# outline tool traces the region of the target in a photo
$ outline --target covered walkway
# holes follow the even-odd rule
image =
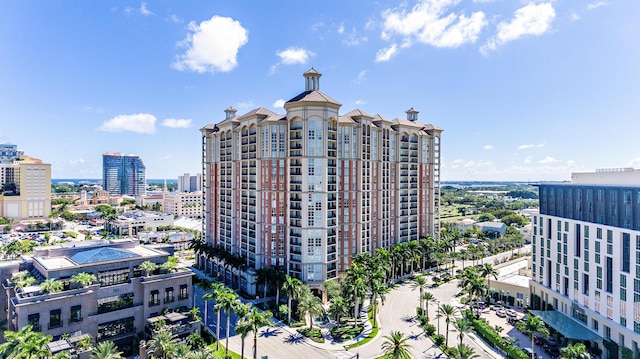
[[[529,312],[533,315],[538,316],[549,326],[551,327],[568,339],[576,341],[583,341],[592,340],[590,341],[602,340],[603,338],[578,322],[558,311],[546,311],[530,310]]]

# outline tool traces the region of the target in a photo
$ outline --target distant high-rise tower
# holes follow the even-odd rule
[[[188,172],[183,175],[178,177],[178,192],[197,192],[202,190],[202,174],[198,173],[192,177]]]
[[[17,149],[17,145],[9,142],[2,142],[0,145],[0,163],[8,163],[16,159],[20,158],[24,153],[24,152]]]
[[[124,195],[141,196],[145,194],[146,184],[145,166],[139,156],[135,155],[127,155],[119,153],[105,153],[103,156],[103,183],[104,189],[112,195]]]

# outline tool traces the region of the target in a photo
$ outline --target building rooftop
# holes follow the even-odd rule
[[[93,249],[77,253],[70,258],[74,262],[80,264],[84,264],[101,262],[132,258],[136,257],[140,257],[140,255],[131,252],[127,250],[113,248],[103,247],[101,248]]]

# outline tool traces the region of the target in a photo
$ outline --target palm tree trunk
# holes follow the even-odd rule
[[[277,286],[276,296],[276,300],[275,307],[276,311],[278,311],[279,302],[280,298],[280,288],[281,287]]]
[[[241,358],[244,359],[245,359],[244,353],[245,343],[245,339],[243,336],[241,339]]]
[[[289,293],[288,300],[288,323],[287,323],[290,327],[291,323],[291,313],[292,301],[291,296]]]
[[[359,313],[359,298],[356,298],[355,303],[355,310],[354,314],[355,320],[355,325],[356,327],[358,323]]]
[[[216,329],[216,351],[219,350],[219,343],[220,335],[219,337],[220,325],[220,310],[217,310],[217,314]]]
[[[225,348],[225,349],[227,356],[229,352],[229,347],[228,343],[230,334],[230,320],[231,312],[227,312],[226,329]]]
[[[448,347],[448,336],[449,332],[448,327],[449,327],[449,323],[447,321],[446,328],[446,337],[445,346]]]
[[[531,359],[535,359],[535,353],[534,351],[535,349],[534,336],[532,332],[531,338],[531,342],[532,346],[530,347],[532,348]]]
[[[253,359],[257,359],[257,332],[254,332],[254,337],[253,354]]]

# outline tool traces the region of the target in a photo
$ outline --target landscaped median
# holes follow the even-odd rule
[[[473,318],[475,319],[471,319],[472,324],[477,334],[480,336],[490,344],[503,350],[509,358],[514,359],[529,359],[529,355],[526,354],[521,350],[515,346],[507,343],[504,340],[484,319],[477,319]]]
[[[346,345],[344,346],[345,350],[349,350],[365,344],[372,340],[377,336],[379,329],[377,326],[373,326],[373,322],[372,323],[373,315],[372,309],[373,308],[369,307],[368,312],[368,317],[370,322],[373,327],[369,335],[361,340],[359,340],[352,344]]]

